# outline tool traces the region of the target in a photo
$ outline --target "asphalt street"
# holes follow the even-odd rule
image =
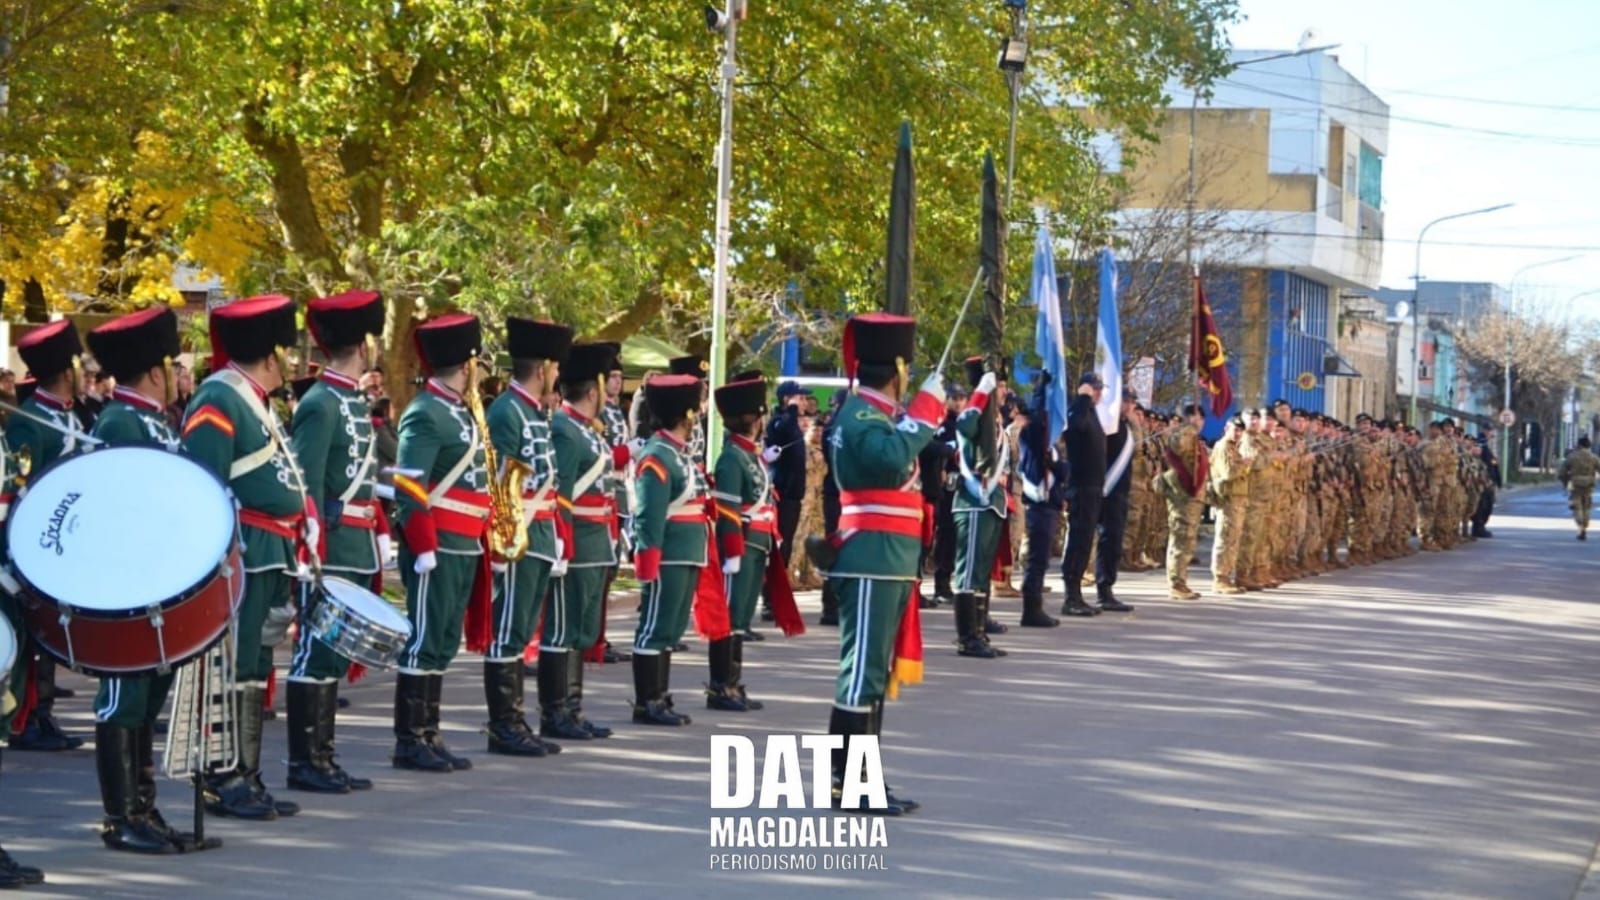
[[[894,789],[924,803],[915,815],[886,821],[888,847],[854,852],[881,854],[884,870],[727,872],[711,868],[708,736],[825,731],[838,643],[831,628],[747,647],[746,684],[768,707],[749,715],[706,712],[695,688],[706,678],[703,641],[677,659],[674,694],[695,723],[679,731],[628,724],[628,666],[590,670],[589,715],[618,727],[612,741],[569,745],[559,757],[523,761],[484,754],[479,660],[463,655],[447,683],[446,738],[476,761],[474,770],[439,777],[389,767],[392,680],[379,674],[345,691],[354,704],[340,716],[342,764],[378,781],[372,793],[328,797],[279,791],[305,805],[301,816],[261,825],[209,820],[226,847],[206,854],[148,859],[103,850],[94,831],[101,815],[90,750],[50,755],[6,752],[0,796],[0,842],[20,860],[46,868],[50,882],[19,897],[423,897],[820,895],[841,890],[905,896],[1491,898],[1574,898],[1600,839],[1600,541],[1578,543],[1558,491],[1543,487],[1509,496],[1491,524],[1495,538],[1238,597],[1171,602],[1157,574],[1126,575],[1120,592],[1138,611],[995,637],[1012,655],[994,662],[956,657],[949,612],[926,614],[927,679],[887,707],[885,764]],[[57,707],[72,731],[90,733],[92,684],[68,675],[80,696]],[[283,718],[268,724],[269,780],[282,785]],[[163,780],[163,809],[172,821],[188,815],[187,786]],[[1018,601],[997,602],[998,618],[1015,624]],[[631,634],[631,621],[612,621],[613,638]],[[802,596],[808,621],[815,621],[816,595]]]

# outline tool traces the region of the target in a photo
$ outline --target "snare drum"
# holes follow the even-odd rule
[[[42,471],[14,502],[6,525],[11,560],[23,590],[23,618],[40,646],[69,667],[95,675],[124,676],[166,671],[204,652],[224,634],[242,596],[244,585],[235,506],[230,492],[215,475],[195,461],[151,444],[93,448],[58,460]]]
[[[308,619],[313,636],[343,656],[370,668],[389,669],[394,667],[401,651],[411,638],[412,629],[408,620],[383,598],[344,579],[329,577],[323,579],[323,593]]]

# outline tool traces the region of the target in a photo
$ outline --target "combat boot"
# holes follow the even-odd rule
[[[141,812],[137,794],[139,756],[137,748],[138,731],[106,723],[97,723],[95,733],[97,773],[106,817],[102,825],[101,839],[109,849],[146,854],[170,854],[178,852],[178,847],[151,824]]]
[[[394,710],[394,729],[396,740],[393,761],[394,768],[434,772],[448,772],[453,769],[449,761],[437,754],[426,738],[425,731],[427,720],[427,676],[401,673],[396,678]]]
[[[1192,590],[1184,583],[1180,583],[1169,586],[1169,598],[1180,600],[1193,600],[1202,597],[1199,593]]]
[[[1059,620],[1045,613],[1043,608],[1044,600],[1042,593],[1037,589],[1031,589],[1023,595],[1023,610],[1020,622],[1021,627],[1051,628],[1059,626]]]
[[[1083,597],[1081,586],[1074,583],[1066,583],[1067,597],[1060,611],[1063,616],[1084,617],[1093,617],[1101,614],[1101,610],[1086,603]]]
[[[1115,595],[1111,585],[1097,585],[1096,587],[1099,610],[1107,612],[1132,612],[1134,607],[1119,600]]]

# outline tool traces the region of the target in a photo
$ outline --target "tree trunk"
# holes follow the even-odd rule
[[[292,135],[282,136],[271,133],[253,112],[247,111],[244,118],[244,137],[269,168],[275,214],[280,224],[286,246],[303,264],[308,280],[315,292],[325,292],[334,279],[342,275],[339,257],[318,217],[312,195],[310,179],[298,142]]]

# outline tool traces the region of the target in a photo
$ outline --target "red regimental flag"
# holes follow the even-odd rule
[[[1196,273],[1193,277],[1194,311],[1188,367],[1195,372],[1199,386],[1209,394],[1212,415],[1222,417],[1232,402],[1231,382],[1226,366],[1227,359],[1223,344],[1204,294],[1200,279]]]

